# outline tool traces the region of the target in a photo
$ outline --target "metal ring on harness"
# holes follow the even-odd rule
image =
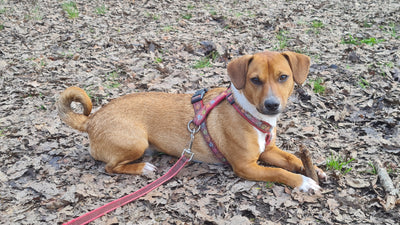
[[[199,132],[200,128],[200,126],[197,126],[195,125],[193,120],[190,120],[187,125],[188,130],[191,134],[195,134],[195,133]],[[192,130],[191,125],[192,124],[195,126]]]

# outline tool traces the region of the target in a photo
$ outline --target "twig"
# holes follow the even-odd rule
[[[386,212],[394,208],[396,204],[397,196],[399,194],[397,189],[394,187],[393,183],[386,170],[383,166],[379,159],[375,159],[374,158],[373,163],[378,175],[380,183],[381,183],[386,193],[386,203],[382,204]]]
[[[300,157],[304,167],[306,176],[311,178],[312,179],[318,184],[319,184],[319,179],[314,166],[309,152],[302,143],[299,147],[300,151]]]

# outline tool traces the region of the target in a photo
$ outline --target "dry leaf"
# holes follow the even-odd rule
[[[340,204],[334,199],[330,198],[326,200],[327,203],[330,210],[331,211],[335,210],[339,205],[340,207]]]

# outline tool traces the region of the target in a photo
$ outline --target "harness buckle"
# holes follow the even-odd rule
[[[202,88],[204,89],[201,89],[195,92],[196,93],[192,96],[191,103],[193,104],[197,102],[202,100],[205,94],[208,90],[207,88]]]

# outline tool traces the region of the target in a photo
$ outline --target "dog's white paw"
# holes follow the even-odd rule
[[[321,187],[312,179],[303,175],[301,175],[303,179],[303,183],[302,184],[299,188],[300,191],[307,192],[310,190],[314,190],[315,191],[321,189]]]
[[[143,174],[147,174],[153,172],[157,169],[157,167],[150,163],[146,162],[144,167],[143,168],[142,174],[143,172]]]

